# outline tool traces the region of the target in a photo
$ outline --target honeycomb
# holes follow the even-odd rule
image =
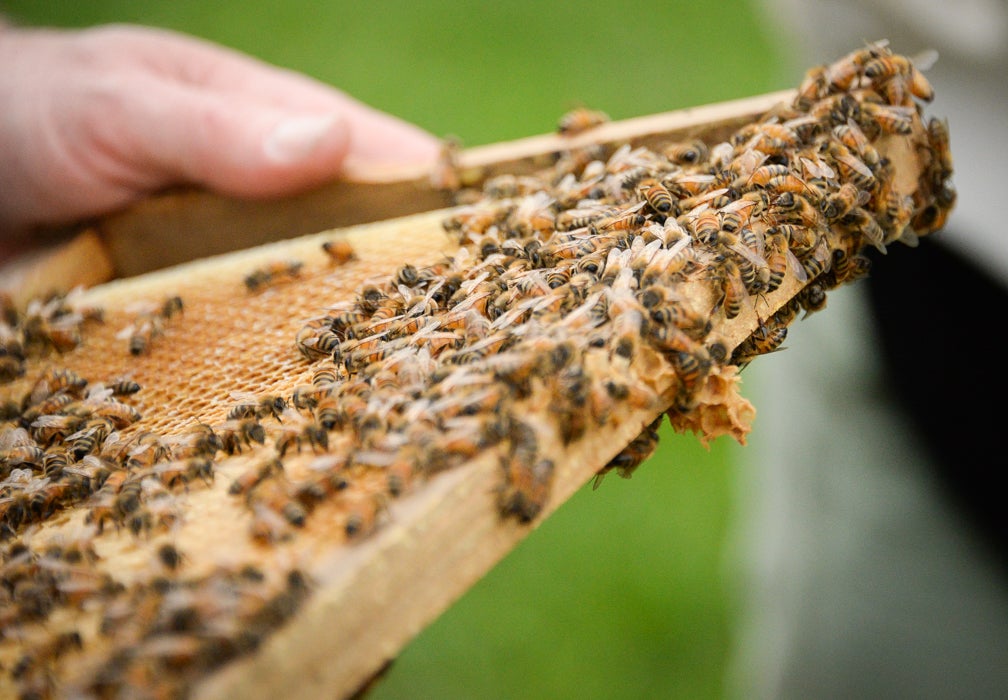
[[[4,310],[0,482],[0,659],[4,692],[34,697],[265,695],[281,677],[301,677],[303,658],[323,663],[327,624],[355,618],[344,594],[347,573],[375,541],[405,550],[421,547],[404,528],[435,489],[465,501],[467,488],[480,488],[504,532],[522,532],[565,496],[555,488],[576,473],[629,476],[654,450],[661,420],[708,440],[725,433],[744,443],[754,409],[738,392],[738,369],[781,346],[792,321],[825,308],[827,292],[870,273],[865,249],[907,244],[940,228],[955,202],[946,123],[922,114],[932,88],[911,61],[878,41],[808,72],[792,99],[719,141],[691,138],[648,148],[622,144],[570,148],[536,173],[495,176],[473,185],[451,178],[457,207],[263,246]],[[369,655],[342,694],[349,695],[379,668],[391,642],[358,638],[328,663],[335,667],[356,653]],[[416,585],[424,574],[385,561],[370,580],[375,586]],[[589,133],[605,116],[565,115],[559,127],[564,135]],[[480,478],[463,489],[450,475],[468,470]]]

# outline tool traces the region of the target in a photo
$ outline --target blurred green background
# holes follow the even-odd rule
[[[239,3],[210,3],[203,0],[94,0],[84,3],[25,1],[0,3],[7,16],[25,23],[73,27],[108,22],[135,22],[171,28],[204,37],[331,83],[370,104],[470,146],[552,131],[560,114],[582,104],[619,119],[753,95],[796,85],[802,76],[785,74],[782,55],[754,5],[742,0],[695,2],[552,3],[532,2],[465,3],[452,1],[344,3],[262,0]],[[658,452],[628,482],[610,475],[597,491],[586,486],[404,650],[369,698],[720,698],[733,625],[724,562],[725,537],[732,505],[734,442],[722,437],[707,451],[693,435],[673,435],[666,423]]]

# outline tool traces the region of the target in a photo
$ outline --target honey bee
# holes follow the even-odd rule
[[[695,165],[706,161],[710,153],[709,149],[706,143],[698,139],[680,142],[676,142],[665,145],[662,149],[662,153],[673,163],[681,165]]]
[[[826,77],[831,87],[836,90],[845,91],[853,86],[856,79],[864,73],[865,66],[870,62],[882,56],[892,55],[885,40],[871,43],[864,47],[851,52],[839,60],[826,67]]]
[[[255,510],[256,505],[266,506],[266,508],[283,517],[286,522],[297,527],[301,527],[305,524],[308,514],[303,504],[292,496],[286,483],[275,479],[266,479],[259,482],[246,496],[250,506]]]
[[[908,81],[907,86],[915,97],[928,102],[934,99],[934,91],[930,83],[916,66],[912,59],[905,56],[889,54],[876,57],[866,63],[864,67],[864,75],[875,82],[889,81],[894,78],[904,78]],[[923,57],[926,61],[930,54]]]
[[[265,429],[257,419],[243,419],[229,420],[223,423],[216,432],[223,451],[230,455],[242,452],[244,446],[250,446],[253,442],[264,445],[266,436]]]
[[[869,169],[874,170],[879,164],[881,157],[866,135],[854,120],[849,120],[844,124],[836,125],[833,130],[834,136],[851,152],[861,159]]]
[[[829,90],[829,80],[827,76],[827,68],[824,64],[807,69],[798,88],[794,106],[801,111],[808,111],[814,103],[827,95]]]
[[[164,543],[158,547],[156,554],[159,562],[166,570],[173,572],[180,568],[185,558],[179,549],[174,544],[168,543]]]
[[[636,206],[629,209],[616,216],[605,217],[590,226],[602,232],[624,232],[633,230],[643,225],[647,220],[645,215],[639,213],[638,209],[646,203],[642,202]]]
[[[333,264],[338,265],[343,265],[357,258],[354,247],[346,240],[342,238],[327,240],[322,243],[321,248]]]
[[[882,253],[886,254],[885,232],[872,214],[859,205],[847,215],[841,221],[849,230],[863,237],[866,242],[871,244]]]
[[[332,328],[332,321],[329,316],[306,323],[295,335],[295,345],[298,350],[306,359],[313,361],[331,356],[338,347],[341,341],[340,337]]]
[[[787,325],[780,325],[768,324],[761,321],[756,330],[745,340],[737,346],[732,355],[731,363],[743,368],[755,358],[761,355],[785,349],[782,344],[786,338],[788,329]]]
[[[275,439],[275,446],[279,455],[283,457],[287,451],[293,447],[299,453],[303,445],[307,444],[314,450],[325,451],[328,447],[328,432],[322,425],[315,421],[307,419],[291,409],[284,413],[287,419]]]
[[[227,417],[229,421],[245,419],[261,419],[271,416],[279,421],[284,411],[287,407],[287,402],[283,397],[275,394],[265,394],[259,395],[243,392],[232,391],[230,397],[238,401],[229,411]]]
[[[181,460],[157,463],[150,468],[151,473],[161,480],[164,485],[169,488],[179,485],[186,485],[196,478],[200,479],[209,485],[214,481],[214,464],[211,459],[204,457],[194,457]]]
[[[154,341],[163,334],[164,330],[163,320],[159,317],[144,316],[120,331],[119,337],[126,339],[129,353],[135,357],[146,353]]]
[[[254,502],[249,505],[253,517],[250,527],[250,534],[254,540],[266,544],[273,544],[288,539],[294,534],[290,524],[282,515],[263,503]]]
[[[270,262],[249,272],[243,279],[246,289],[250,292],[257,292],[266,287],[281,281],[294,279],[299,277],[303,268],[303,262],[298,260],[279,260]]]
[[[284,474],[284,467],[279,458],[267,458],[253,468],[248,469],[231,483],[228,493],[232,495],[246,495],[263,480]]]
[[[113,400],[100,401],[94,400],[84,400],[82,408],[92,416],[109,419],[116,429],[122,429],[140,420],[142,415],[136,408],[128,404]]]
[[[170,449],[172,457],[176,459],[199,456],[214,457],[218,451],[224,450],[224,444],[221,438],[211,426],[202,423],[198,423],[188,428],[179,435],[166,438],[165,442]]]
[[[897,106],[879,104],[872,102],[863,102],[861,106],[861,112],[868,123],[885,134],[910,135],[913,131],[913,117],[915,113],[912,108],[905,108]],[[860,124],[864,126],[863,120]]]
[[[720,240],[721,226],[721,219],[716,210],[708,208],[701,212],[692,220],[691,225],[694,239],[699,242],[709,246],[717,245]]]
[[[870,198],[870,194],[862,190],[852,183],[846,181],[836,191],[826,196],[820,203],[820,209],[828,221],[835,221],[847,215],[856,207],[866,204]]]
[[[657,180],[652,177],[638,184],[639,189],[651,208],[660,214],[666,214],[672,211],[674,207],[674,200],[671,194],[667,188]]]
[[[137,393],[141,390],[141,386],[135,381],[127,379],[121,379],[113,382],[107,387],[113,396],[128,396]]]
[[[953,165],[948,124],[947,120],[933,117],[927,123],[928,142],[934,154],[934,162],[936,166],[933,179],[940,182],[945,180],[953,174]]]
[[[739,267],[733,259],[726,259],[721,264],[720,270],[715,274],[720,286],[721,298],[714,307],[723,311],[726,318],[734,318],[741,313],[744,302],[748,297],[748,292]]]
[[[344,530],[348,538],[357,538],[370,533],[377,527],[385,508],[384,500],[380,494],[352,494],[346,493],[343,497],[344,504],[348,511],[344,526]]]
[[[800,194],[808,191],[808,186],[805,181],[792,172],[790,166],[785,164],[770,164],[757,167],[747,180],[747,185],[779,192],[788,192],[796,194]]]
[[[615,469],[621,478],[630,478],[635,470],[655,452],[659,441],[659,434],[658,430],[662,421],[663,413],[657,419],[643,429],[641,433],[607,463],[594,477],[592,486],[593,490],[598,488],[606,474]]]
[[[562,115],[557,124],[557,132],[562,135],[571,136],[579,134],[601,125],[610,121],[608,114],[602,111],[583,108],[573,109]]]
[[[778,231],[767,235],[767,259],[768,278],[766,288],[767,293],[771,293],[780,287],[788,270],[791,269],[802,282],[806,280],[807,276],[803,268],[788,246],[786,235]]]

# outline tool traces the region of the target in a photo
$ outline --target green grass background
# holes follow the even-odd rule
[[[748,96],[796,85],[800,77],[781,73],[781,55],[753,6],[741,0],[717,2],[467,3],[449,1],[342,3],[266,0],[236,3],[95,0],[81,4],[25,0],[0,2],[5,13],[28,24],[82,26],[105,22],[136,22],[177,29],[222,43],[336,85],[366,102],[469,146],[549,132],[562,112],[579,105],[603,110],[618,119]],[[658,452],[628,482],[611,475],[597,491],[586,486],[408,646],[371,693],[371,698],[719,698],[731,639],[731,617],[722,549],[731,508],[734,443],[723,437],[706,450],[693,435],[674,435],[666,424]]]

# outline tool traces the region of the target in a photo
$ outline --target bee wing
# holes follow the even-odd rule
[[[245,391],[231,390],[229,393],[229,397],[234,400],[246,402],[253,401],[253,402],[258,400],[258,396],[254,393]]]
[[[842,153],[837,156],[837,159],[843,162],[865,177],[870,179],[874,179],[875,175],[866,164],[854,156],[848,153]]]
[[[938,51],[932,48],[928,48],[921,51],[911,57],[911,62],[917,70],[926,71],[933,67],[939,57]]]
[[[671,259],[690,246],[692,239],[689,235],[685,235],[677,241],[672,247],[668,249],[668,257]]]
[[[802,156],[801,161],[805,168],[806,175],[810,178],[823,178],[829,180],[836,179],[836,174],[830,166],[816,156],[815,160]]]
[[[785,248],[785,256],[788,262],[790,268],[796,278],[800,283],[804,283],[808,281],[808,274],[801,262],[790,249]]]
[[[761,256],[744,244],[736,243],[728,246],[730,250],[734,251],[757,267],[760,268],[767,267],[767,261]]]

